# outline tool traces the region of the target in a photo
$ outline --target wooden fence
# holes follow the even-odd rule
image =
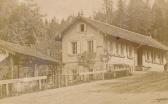
[[[104,80],[104,75],[106,71],[98,71],[94,72],[88,72],[76,74],[56,74],[55,77],[55,83],[56,87],[63,87],[71,85],[74,85],[78,83],[86,82],[94,80]]]
[[[39,77],[35,77],[27,78],[19,79],[5,80],[1,80],[0,83],[0,97],[12,96],[21,94],[29,92],[32,92],[37,90],[41,90],[45,88],[46,88],[47,78],[47,76],[43,76]]]
[[[44,89],[55,88],[64,87],[77,84],[78,83],[86,82],[94,80],[102,80],[104,79],[104,75],[105,71],[98,71],[94,72],[90,72],[75,74],[56,74],[52,76],[51,81],[52,79],[51,84],[49,80],[50,80],[49,77],[45,76],[34,77],[28,78],[19,79],[5,80],[1,80],[0,83],[0,98],[4,97],[13,96],[14,96],[30,92],[39,91]]]
[[[22,94],[30,92],[40,91],[41,90],[53,88],[57,88],[69,86],[74,85],[81,83],[88,82],[96,80],[104,80],[106,74],[109,73],[111,77],[112,76],[109,72],[105,71],[95,71],[91,72],[87,72],[75,74],[54,74],[50,76],[43,76],[27,78],[20,79],[6,80],[1,80],[0,83],[0,97],[2,97],[13,96]]]

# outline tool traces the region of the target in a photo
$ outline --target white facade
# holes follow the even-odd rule
[[[78,21],[70,27],[64,33],[62,39],[62,59],[65,66],[64,68],[67,73],[72,72],[72,70],[84,71],[88,71],[78,65],[78,55],[91,50],[96,53],[96,58],[94,68],[94,70],[103,70],[107,68],[106,65],[110,66],[111,65],[118,64],[122,64],[127,65],[131,67],[132,71],[135,70],[135,67],[138,66],[138,54],[139,44],[135,43],[122,39],[118,37],[113,37],[112,35],[106,34],[103,33],[98,30],[92,26],[84,22]],[[145,52],[146,50],[145,48],[141,47],[143,51],[142,51],[141,55],[142,59],[142,66],[147,67],[155,71],[162,71],[164,70],[164,66],[166,63],[165,56],[164,54],[163,56],[163,62],[159,64],[157,63],[151,63],[147,62],[146,57],[147,57]],[[107,54],[108,53],[110,57],[109,58],[108,62],[104,63],[101,59],[101,55]],[[158,50],[158,53],[162,52],[163,54],[165,53],[163,52]],[[150,48],[152,50],[156,48]],[[92,44],[93,45],[88,45],[88,44]]]

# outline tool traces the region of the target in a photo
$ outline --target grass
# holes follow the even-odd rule
[[[108,92],[110,91],[118,93],[140,93],[151,92],[168,91],[168,72],[149,72],[141,75],[137,75],[130,77],[125,78],[117,79],[118,81],[107,83],[109,82],[101,84],[102,88],[103,87],[105,88],[98,91],[100,92],[101,90],[104,91],[108,91]]]

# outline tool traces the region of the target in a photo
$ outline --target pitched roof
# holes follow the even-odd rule
[[[59,61],[55,59],[40,52],[32,48],[27,47],[16,44],[9,42],[5,42],[7,41],[0,40],[0,47],[7,50],[12,53],[17,53],[25,55],[34,57],[44,61],[52,62],[53,63],[59,63]]]
[[[126,40],[136,43],[143,45],[144,45],[160,49],[164,50],[168,50],[168,47],[165,45],[148,36],[147,36],[137,33],[123,29],[112,25],[110,25],[106,23],[94,20],[87,18],[82,17],[78,17],[73,21],[72,22],[72,23],[65,28],[61,33],[63,33],[68,29],[72,26],[71,25],[75,23],[79,20],[80,20],[88,24],[89,24],[100,31],[107,34],[111,35],[115,37],[119,37]]]

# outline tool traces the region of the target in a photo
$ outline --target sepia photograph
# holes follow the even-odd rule
[[[168,0],[0,0],[0,104],[168,104]]]

